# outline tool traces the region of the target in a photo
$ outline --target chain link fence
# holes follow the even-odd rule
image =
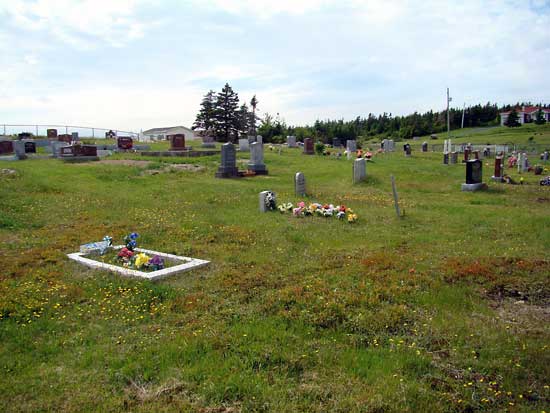
[[[109,132],[114,132],[116,136],[129,136],[139,141],[140,137],[140,133],[136,132],[113,129],[91,127],[64,125],[55,125],[7,124],[0,124],[0,134],[7,136],[17,135],[20,133],[29,133],[38,138],[47,136],[47,129],[57,129],[58,134],[70,134],[74,132],[78,132],[79,138],[102,139],[106,138],[106,134]]]

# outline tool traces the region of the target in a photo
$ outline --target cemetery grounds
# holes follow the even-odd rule
[[[0,175],[0,412],[124,411],[141,412],[197,411],[202,412],[398,412],[548,411],[550,406],[550,188],[538,186],[539,177],[524,173],[525,185],[510,186],[491,182],[494,159],[484,159],[483,176],[490,189],[469,194],[459,191],[466,173],[463,165],[442,165],[442,153],[420,153],[421,139],[413,143],[413,157],[405,158],[397,141],[395,153],[378,155],[367,166],[367,181],[352,186],[352,161],[301,154],[301,149],[284,149],[281,155],[265,146],[265,161],[270,175],[243,179],[214,179],[220,156],[197,158],[145,158],[135,154],[119,154],[109,158],[151,160],[151,164],[68,164],[52,159],[1,163],[17,173]],[[66,258],[82,244],[111,235],[117,244],[130,231],[140,233],[139,247],[212,261],[208,267],[153,283],[88,269]],[[304,201],[348,205],[359,217],[355,224],[319,217],[297,218],[275,212],[260,214],[257,195],[264,190],[275,191],[279,203],[301,201],[294,195],[293,176],[298,170],[305,174],[309,195]],[[534,143],[550,145],[550,126],[529,126],[513,129],[497,128],[455,139],[452,143]],[[395,175],[403,218],[395,217],[389,175]],[[165,165],[178,162],[200,165],[196,170],[172,170]],[[505,170],[517,179],[518,172]]]

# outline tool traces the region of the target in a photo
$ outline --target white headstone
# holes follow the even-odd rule
[[[391,140],[388,140],[389,146],[389,151],[391,151],[391,152],[395,151],[395,143],[393,139],[389,139]]]
[[[297,172],[295,176],[295,191],[296,195],[301,196],[305,196],[306,194],[306,183],[304,174],[300,172]]]
[[[263,144],[263,139],[262,135],[258,135],[256,138],[256,142],[261,143],[259,144]]]
[[[248,152],[249,150],[249,143],[248,139],[239,139],[239,150],[243,152]]]
[[[359,158],[354,161],[353,166],[353,184],[358,183],[365,180],[366,176],[366,159],[364,158]]]

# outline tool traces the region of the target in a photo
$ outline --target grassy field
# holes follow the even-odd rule
[[[68,164],[52,159],[2,163],[0,167],[16,169],[16,175],[0,174],[0,412],[166,411],[231,412],[463,412],[486,411],[547,412],[550,405],[550,188],[538,186],[539,177],[525,173],[525,185],[509,186],[490,182],[494,161],[484,160],[484,177],[490,188],[485,192],[464,193],[459,190],[465,176],[464,165],[442,165],[442,154],[414,152],[411,159],[399,152],[377,156],[367,165],[368,181],[352,186],[352,161],[301,154],[299,149],[286,149],[280,155],[265,148],[269,176],[231,180],[214,179],[220,156],[197,158],[149,158],[150,165],[134,166],[98,163]],[[123,278],[108,273],[89,270],[67,259],[66,254],[78,250],[79,245],[111,235],[116,243],[133,230],[140,234],[139,247],[210,260],[211,266],[155,283]],[[277,193],[278,202],[296,202],[292,178],[298,170],[305,173],[310,202],[345,204],[360,216],[355,224],[320,217],[298,218],[278,213],[258,213],[258,192],[269,189]],[[533,133],[537,142],[550,144],[550,127],[528,127],[511,130],[496,128],[474,138],[526,142]],[[389,175],[395,175],[404,217],[398,220],[394,212]],[[194,171],[165,169],[166,163],[188,162],[201,166]],[[119,154],[109,159],[144,159],[137,155]]]

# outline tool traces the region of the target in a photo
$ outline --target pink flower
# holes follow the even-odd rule
[[[303,208],[305,207],[305,203],[303,201],[298,203],[298,207]]]

